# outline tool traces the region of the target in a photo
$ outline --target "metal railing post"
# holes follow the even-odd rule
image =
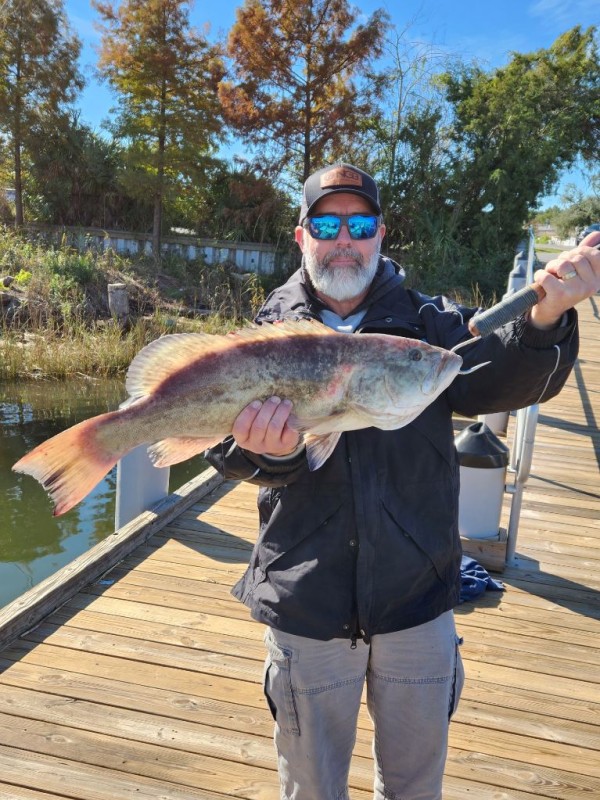
[[[507,537],[506,563],[514,564],[523,493],[530,474],[536,430],[539,412],[539,404],[528,407],[517,421],[517,429],[518,437],[515,442],[515,448],[517,455],[515,478],[514,483],[511,487],[507,487],[507,491],[512,494]]]
[[[534,232],[533,227],[530,226],[528,230],[529,236],[528,254],[527,265],[527,276],[526,274],[527,283],[531,283],[533,280],[533,269],[535,262],[535,236]]]

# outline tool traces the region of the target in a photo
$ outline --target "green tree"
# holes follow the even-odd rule
[[[589,181],[591,193],[585,193],[574,185],[568,185],[562,198],[567,205],[556,213],[552,221],[556,226],[558,234],[564,238],[574,235],[590,224],[600,222],[600,172],[591,175]]]
[[[104,22],[99,68],[118,95],[118,115],[112,127],[113,135],[126,143],[127,165],[122,177],[126,189],[140,198],[153,197],[153,252],[156,265],[160,263],[163,204],[175,193],[184,191],[202,178],[222,129],[216,86],[224,73],[218,53],[197,30],[190,26],[188,4],[182,0],[124,0],[117,9],[112,3],[94,0],[93,4]]]
[[[387,76],[389,82],[381,112],[369,124],[375,139],[372,165],[380,177],[388,227],[387,246],[408,268],[409,279],[432,292],[453,286],[466,296],[473,287],[488,296],[503,290],[515,247],[523,236],[523,228],[540,197],[551,190],[562,170],[580,159],[597,160],[600,144],[600,68],[594,28],[583,32],[578,27],[563,34],[550,48],[529,54],[514,54],[506,67],[490,71],[461,64],[434,78],[443,91],[440,95],[419,90],[409,103],[398,104],[398,112],[390,117],[390,97],[403,97],[400,83],[406,72],[391,69]],[[390,127],[389,121],[401,123]]]
[[[293,243],[292,233],[297,217],[297,206],[291,203],[289,197],[246,163],[235,160],[232,166],[223,162],[214,171],[204,193],[203,203],[196,206],[193,224],[201,236],[226,240],[268,243],[291,247]]]
[[[6,136],[10,145],[15,197],[15,225],[22,226],[24,221],[23,204],[23,156],[31,149],[31,130],[39,126],[51,131],[66,105],[72,102],[83,84],[76,65],[80,50],[80,41],[69,30],[64,12],[62,0],[5,0],[0,6],[0,132]]]
[[[33,144],[28,189],[28,209],[37,219],[53,224],[91,226],[110,228],[118,225],[123,192],[119,183],[122,155],[117,144],[99,135],[88,126],[80,122],[77,114],[66,115],[50,132],[42,128],[32,131]]]
[[[578,156],[590,160],[600,155],[600,63],[594,27],[584,31],[576,27],[558,38],[550,48],[529,54],[514,54],[507,66],[488,73],[476,68],[462,68],[443,77],[447,96],[454,109],[454,122],[450,133],[452,156],[451,170],[452,190],[447,199],[456,223],[456,240],[484,258],[490,266],[488,285],[492,286],[499,255],[505,264],[522,233],[522,227],[539,196],[550,191],[562,170],[574,163]]]
[[[339,156],[345,144],[360,127],[372,108],[368,87],[359,88],[359,79],[372,59],[381,53],[383,29],[388,17],[379,9],[363,24],[356,24],[359,13],[344,0],[246,0],[237,11],[237,20],[229,34],[227,51],[233,63],[233,79],[221,82],[219,93],[226,119],[243,139],[260,150],[262,163],[270,161],[276,171],[292,164],[305,179],[317,165]]]

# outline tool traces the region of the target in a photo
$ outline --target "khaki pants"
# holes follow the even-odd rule
[[[368,709],[374,726],[373,754],[375,762],[374,800],[441,800],[442,781],[447,749],[449,721],[457,706],[464,678],[453,614],[448,612],[429,623],[402,631],[374,636],[369,645],[358,640],[356,649],[351,649],[349,640],[338,639],[319,641],[268,629],[264,638],[268,651],[265,667],[265,693],[275,720],[275,738],[281,787],[281,800],[348,800],[348,775],[363,687],[366,680]]]

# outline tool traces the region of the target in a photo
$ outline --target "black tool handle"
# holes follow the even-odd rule
[[[468,323],[469,330],[475,336],[486,336],[527,311],[535,305],[545,296],[545,292],[541,286],[536,283],[532,283],[501,301],[490,308],[474,316]]]
[[[527,311],[539,302],[546,294],[542,286],[534,282],[513,294],[505,298],[490,308],[476,315],[469,321],[468,326],[472,335],[485,337],[503,325],[509,322]],[[595,245],[596,249],[600,250],[600,245]]]

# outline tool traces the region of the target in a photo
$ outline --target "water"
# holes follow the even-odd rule
[[[73,382],[57,382],[39,381],[0,385],[0,608],[86,551],[114,530],[116,482],[116,468],[75,508],[57,519],[52,516],[52,505],[45,491],[33,478],[11,472],[11,466],[22,456],[43,441],[82,420],[97,414],[116,409],[126,396],[123,380],[84,380]],[[171,468],[170,487],[172,491],[203,470],[207,464],[200,458],[195,458]]]

